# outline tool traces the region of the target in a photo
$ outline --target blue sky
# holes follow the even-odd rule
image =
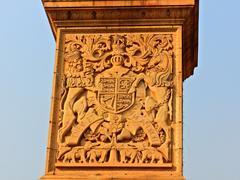
[[[184,174],[188,180],[240,180],[240,139],[240,104],[240,59],[239,55],[240,51],[240,14],[239,10],[240,1],[234,0],[228,2],[223,0],[200,0],[199,65],[193,76],[184,82]],[[0,129],[1,145],[0,180],[33,180],[44,174],[45,162],[45,155],[47,139],[53,69],[55,42],[40,0],[21,0],[2,1],[0,15],[1,22],[0,27],[0,50],[1,54],[0,63],[1,70],[0,75],[0,120],[1,124]]]

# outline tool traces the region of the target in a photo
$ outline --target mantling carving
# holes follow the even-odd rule
[[[129,166],[145,166],[158,165],[163,167],[171,162],[171,138],[172,110],[173,80],[173,38],[171,34],[144,33],[130,33],[128,34],[69,34],[65,35],[65,43],[63,93],[61,99],[61,116],[59,121],[58,142],[58,155],[57,162],[64,166],[71,164],[76,166],[105,164],[110,166],[116,164],[129,164]]]

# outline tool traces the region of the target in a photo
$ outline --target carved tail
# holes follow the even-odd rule
[[[163,61],[167,61],[165,62],[166,64],[166,69],[162,72],[158,73],[156,76],[156,84],[157,86],[161,86],[164,85],[165,82],[169,81],[169,79],[172,73],[172,60],[171,56],[170,58],[168,54],[164,54],[163,57]]]

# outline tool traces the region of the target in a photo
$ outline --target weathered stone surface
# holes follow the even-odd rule
[[[53,86],[53,95],[49,131],[49,137],[46,166],[46,175],[40,179],[147,179],[180,180],[185,179],[182,175],[182,85],[185,70],[182,66],[188,62],[183,60],[188,43],[194,43],[183,39],[185,34],[195,34],[191,26],[186,30],[185,21],[192,22],[191,16],[196,5],[194,1],[186,0],[177,5],[177,1],[150,1],[135,1],[116,1],[93,1],[43,1],[47,14],[56,37],[57,45]]]

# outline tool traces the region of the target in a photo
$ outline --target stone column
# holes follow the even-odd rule
[[[56,40],[56,55],[54,73],[52,102],[49,129],[49,138],[47,150],[46,169],[45,175],[40,178],[45,180],[56,179],[62,180],[75,179],[118,179],[183,180],[183,159],[182,130],[183,126],[182,111],[182,81],[190,76],[197,65],[198,33],[198,0],[171,1],[167,0],[121,0],[115,1],[91,0],[43,0],[43,4]]]

